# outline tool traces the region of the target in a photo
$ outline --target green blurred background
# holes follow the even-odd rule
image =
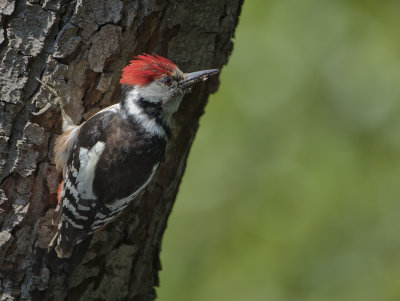
[[[250,300],[352,300],[400,300],[400,78],[400,1],[288,0],[246,0],[236,35],[234,51],[227,66],[222,70],[220,91],[211,97],[190,155],[187,170],[163,240],[161,286],[158,290],[159,300],[221,301]]]

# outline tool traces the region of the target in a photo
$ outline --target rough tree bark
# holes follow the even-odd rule
[[[118,101],[120,96],[119,78],[121,69],[133,56],[143,52],[155,52],[171,59],[186,72],[209,68],[221,68],[227,61],[232,49],[232,40],[243,0],[144,0],[140,1],[118,0],[79,0],[75,1],[55,0],[0,0],[0,87],[1,91],[0,120],[0,292],[1,300],[153,300],[155,296],[154,286],[158,286],[159,256],[162,237],[184,170],[188,153],[209,95],[218,88],[218,78],[199,85],[183,102],[175,118],[177,126],[165,160],[155,178],[137,203],[131,206],[118,219],[96,235],[84,260],[71,275],[52,272],[43,259],[49,242],[55,230],[52,220],[55,206],[56,192],[60,177],[54,166],[53,151],[54,140],[61,132],[61,116],[58,108],[54,107],[41,116],[32,116],[32,112],[41,108],[54,96],[36,81],[36,77],[50,84],[63,96],[67,112],[77,124],[97,111]]]

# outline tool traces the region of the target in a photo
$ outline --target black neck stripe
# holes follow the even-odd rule
[[[163,118],[162,106],[162,102],[154,102],[148,101],[141,97],[140,99],[134,100],[138,106],[142,109],[144,114],[145,114],[150,118],[148,119],[153,119],[160,125],[161,125],[165,132],[169,139],[171,135],[171,130],[167,124],[165,122]],[[126,103],[128,100],[128,95],[132,88],[125,85],[123,85],[122,88],[122,92],[121,103],[122,107],[125,107]]]

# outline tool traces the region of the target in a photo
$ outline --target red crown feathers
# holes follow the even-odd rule
[[[165,58],[155,54],[151,55],[147,54],[143,54],[138,56],[133,60],[131,60],[129,65],[125,67],[122,71],[122,75],[120,80],[120,84],[135,85],[145,85],[157,79],[163,75],[171,75],[173,71],[177,69],[177,66],[171,61]]]

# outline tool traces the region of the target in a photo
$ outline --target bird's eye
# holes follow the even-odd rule
[[[171,78],[165,78],[164,77],[163,82],[165,85],[169,86],[173,83],[172,82]]]

